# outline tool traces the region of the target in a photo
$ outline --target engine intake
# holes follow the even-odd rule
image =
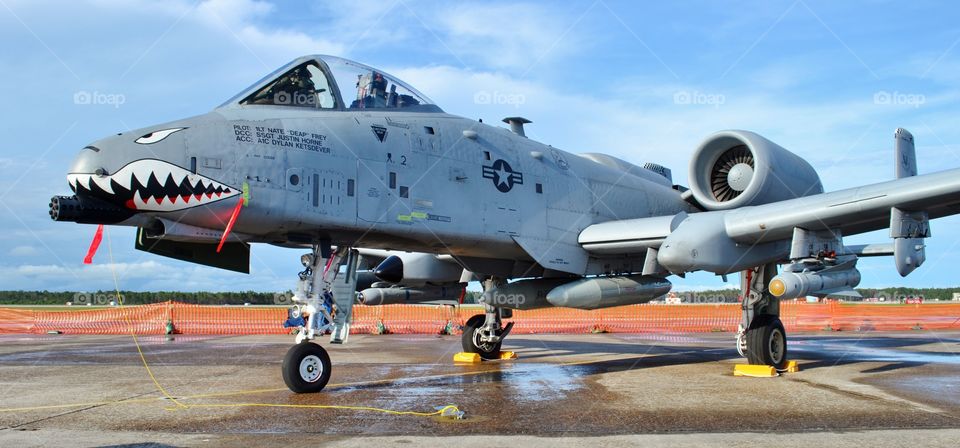
[[[719,132],[707,138],[695,152],[690,167],[690,187],[696,201],[707,210],[724,210],[753,205],[758,205],[822,193],[823,189],[818,175],[811,165],[803,159],[760,135],[747,131],[731,130]]]

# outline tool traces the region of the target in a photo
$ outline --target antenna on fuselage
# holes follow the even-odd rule
[[[510,130],[514,133],[520,136],[525,137],[524,124],[531,123],[533,122],[523,117],[505,117],[502,121],[510,125]]]

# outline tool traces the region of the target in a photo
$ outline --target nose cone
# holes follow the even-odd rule
[[[401,258],[395,255],[390,255],[374,269],[374,275],[384,281],[392,283],[400,283],[403,279],[404,275],[403,262]]]
[[[67,179],[72,191],[81,195],[94,196],[110,202],[110,195],[114,192],[111,175],[122,166],[120,154],[124,152],[121,145],[117,144],[117,137],[111,137],[96,142],[81,149],[71,164],[67,174]]]
[[[750,185],[754,172],[753,167],[746,163],[739,163],[732,167],[728,173],[727,180],[729,187],[738,192],[743,192]]]
[[[185,156],[186,135],[189,128],[186,124],[192,121],[184,120],[106,137],[91,144],[82,149],[70,167],[69,173],[84,174],[92,174],[100,171],[109,174],[114,173],[131,162],[142,159],[158,159],[177,164],[182,163]]]
[[[67,178],[71,188],[81,199],[92,198],[128,210],[142,212],[170,212],[210,204],[241,194],[237,188],[198,172],[195,161],[192,165],[187,158],[187,135],[198,130],[210,134],[208,127],[215,123],[211,117],[203,116],[109,137],[98,141],[82,149],[72,164]]]
[[[101,150],[98,147],[90,145],[82,149],[70,166],[68,173],[80,173],[91,174],[96,173],[98,169],[104,169],[99,159],[99,154]]]
[[[784,279],[778,276],[769,283],[768,290],[771,294],[778,298],[783,296],[787,292],[787,287]]]
[[[111,176],[132,160],[144,157],[137,150],[136,146],[131,137],[126,135],[116,135],[99,140],[81,149],[71,164],[67,174],[67,179],[71,189],[75,192],[86,190],[100,196],[105,196],[101,193],[112,193]],[[110,199],[104,197],[100,199]]]
[[[697,249],[691,249],[682,241],[669,241],[669,238],[659,249],[657,255],[657,262],[673,274],[681,274],[693,270],[694,259],[698,256]]]

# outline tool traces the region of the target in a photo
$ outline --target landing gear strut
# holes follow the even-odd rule
[[[464,352],[479,354],[482,359],[499,359],[503,339],[508,335],[512,328],[513,321],[503,327],[502,322],[502,317],[510,317],[511,310],[493,306],[485,301],[484,305],[485,314],[472,316],[465,324],[461,341]],[[485,297],[489,296],[488,292],[505,283],[502,279],[492,277],[483,282]]]
[[[295,305],[290,308],[285,326],[298,328],[295,345],[289,349],[282,363],[282,375],[285,383],[291,391],[298,393],[309,393],[318,392],[324,388],[330,377],[332,368],[330,358],[325,349],[312,341],[318,334],[331,333],[331,343],[343,343],[347,340],[356,286],[357,252],[346,247],[331,253],[330,244],[313,246],[312,252],[303,256],[301,260],[305,268],[299,275],[297,290],[292,299]],[[339,272],[342,265],[347,267],[344,273]]]
[[[787,339],[785,330],[779,316],[779,299],[775,297],[767,290],[769,283],[777,273],[777,265],[772,263],[745,271],[741,275],[742,316],[737,335],[737,348],[739,353],[747,358],[750,364],[769,365],[779,369],[785,368],[787,360]]]

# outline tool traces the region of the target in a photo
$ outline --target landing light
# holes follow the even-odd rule
[[[302,255],[300,260],[302,264],[304,267],[308,267],[312,265],[313,263],[313,255],[311,254],[306,254]]]

